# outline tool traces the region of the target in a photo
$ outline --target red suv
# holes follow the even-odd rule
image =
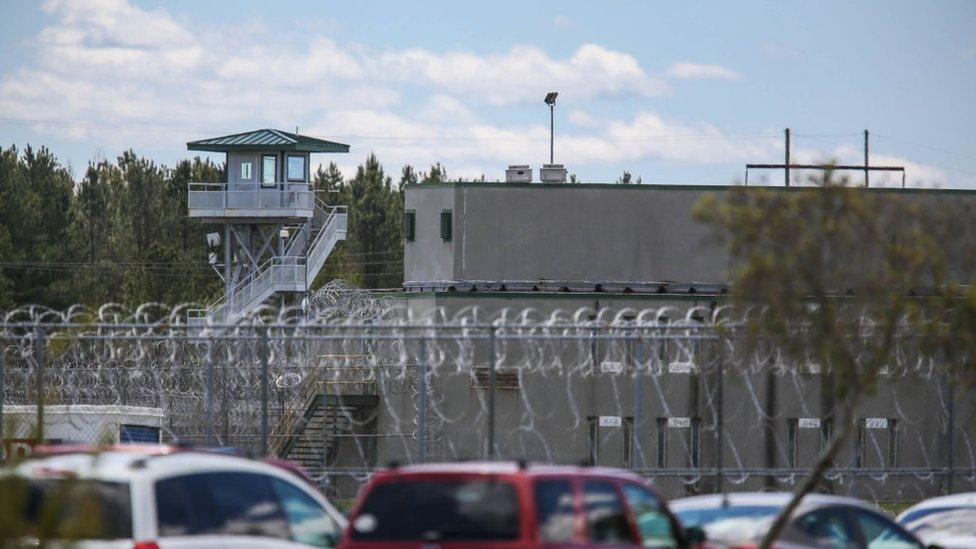
[[[642,477],[622,470],[590,467],[548,466],[505,462],[412,465],[387,469],[375,473],[363,488],[339,547],[368,549],[382,547],[445,549],[453,547],[529,548],[534,547],[605,545],[671,548],[690,548],[702,542],[701,530],[686,531],[669,511],[665,502]]]

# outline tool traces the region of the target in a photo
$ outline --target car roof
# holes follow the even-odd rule
[[[643,482],[644,478],[634,473],[620,469],[601,467],[537,464],[508,461],[463,461],[459,462],[415,464],[399,466],[394,466],[378,471],[384,476],[419,475],[506,475],[547,476],[576,476],[609,477],[625,480]]]
[[[923,501],[911,507],[902,513],[899,518],[913,511],[936,508],[949,507],[972,507],[976,508],[976,492],[970,492],[934,497]]]
[[[294,480],[303,480],[294,473],[283,468],[258,461],[223,453],[194,450],[183,450],[172,447],[160,446],[137,449],[108,449],[104,451],[93,451],[83,448],[76,451],[60,450],[51,455],[34,457],[26,460],[15,468],[16,473],[33,478],[54,478],[67,476],[117,482],[129,482],[140,476],[166,477],[181,473],[190,474],[209,471],[244,471],[280,473]]]
[[[733,492],[724,494],[712,494],[696,496],[672,500],[669,505],[672,510],[677,513],[685,510],[718,508],[724,505],[735,506],[770,506],[781,507],[786,505],[794,495],[790,492]],[[857,499],[840,496],[816,493],[810,493],[805,495],[798,509],[805,510],[832,505],[844,505],[855,506],[871,510],[876,510],[873,506]]]

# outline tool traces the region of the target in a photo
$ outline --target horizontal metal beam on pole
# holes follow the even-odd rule
[[[784,169],[788,167],[790,169],[807,169],[830,170],[885,171],[896,171],[905,172],[904,166],[875,166],[853,165],[808,164],[790,164],[747,164],[746,169]]]

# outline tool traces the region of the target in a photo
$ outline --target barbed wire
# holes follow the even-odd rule
[[[831,422],[830,366],[788,356],[774,345],[743,345],[737,328],[749,314],[728,307],[568,309],[407,306],[403,300],[331,282],[299,304],[281,309],[267,307],[237,326],[196,326],[185,323],[190,303],[171,307],[154,302],[130,308],[119,304],[54,310],[33,305],[0,314],[5,412],[33,405],[146,407],[161,410],[164,440],[231,445],[256,450],[264,442],[271,453],[298,460],[336,490],[348,492],[374,468],[388,460],[406,462],[492,457],[571,463],[587,460],[633,469],[654,478],[671,495],[714,490],[723,485],[750,488],[791,485],[802,477]],[[976,486],[976,457],[969,408],[952,406],[955,398],[945,366],[920,351],[917,335],[907,323],[898,336],[877,393],[868,400],[862,432],[828,477],[834,489],[873,498],[911,500],[955,486]],[[97,428],[90,415],[72,416],[77,431]],[[270,432],[259,430],[265,416]],[[874,337],[867,327],[859,337]]]

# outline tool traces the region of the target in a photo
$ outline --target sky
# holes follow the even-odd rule
[[[559,92],[555,113],[555,159],[585,182],[614,182],[625,169],[646,183],[727,184],[742,181],[745,163],[783,162],[783,128],[791,128],[793,161],[863,163],[863,129],[870,129],[871,164],[906,166],[908,186],[976,189],[976,1],[883,1],[653,2],[499,1],[484,3],[446,1],[400,2],[129,0],[0,0],[0,146],[48,146],[80,178],[91,160],[111,159],[130,148],[167,166],[198,153],[187,152],[185,142],[270,126],[351,144],[350,154],[314,156],[313,162],[336,161],[348,176],[372,151],[395,178],[405,163],[422,170],[439,161],[452,177],[502,179],[506,165],[548,163],[549,112],[542,99],[551,89]],[[782,183],[782,172],[750,172],[750,183]],[[900,177],[871,176],[871,185],[901,185]]]

